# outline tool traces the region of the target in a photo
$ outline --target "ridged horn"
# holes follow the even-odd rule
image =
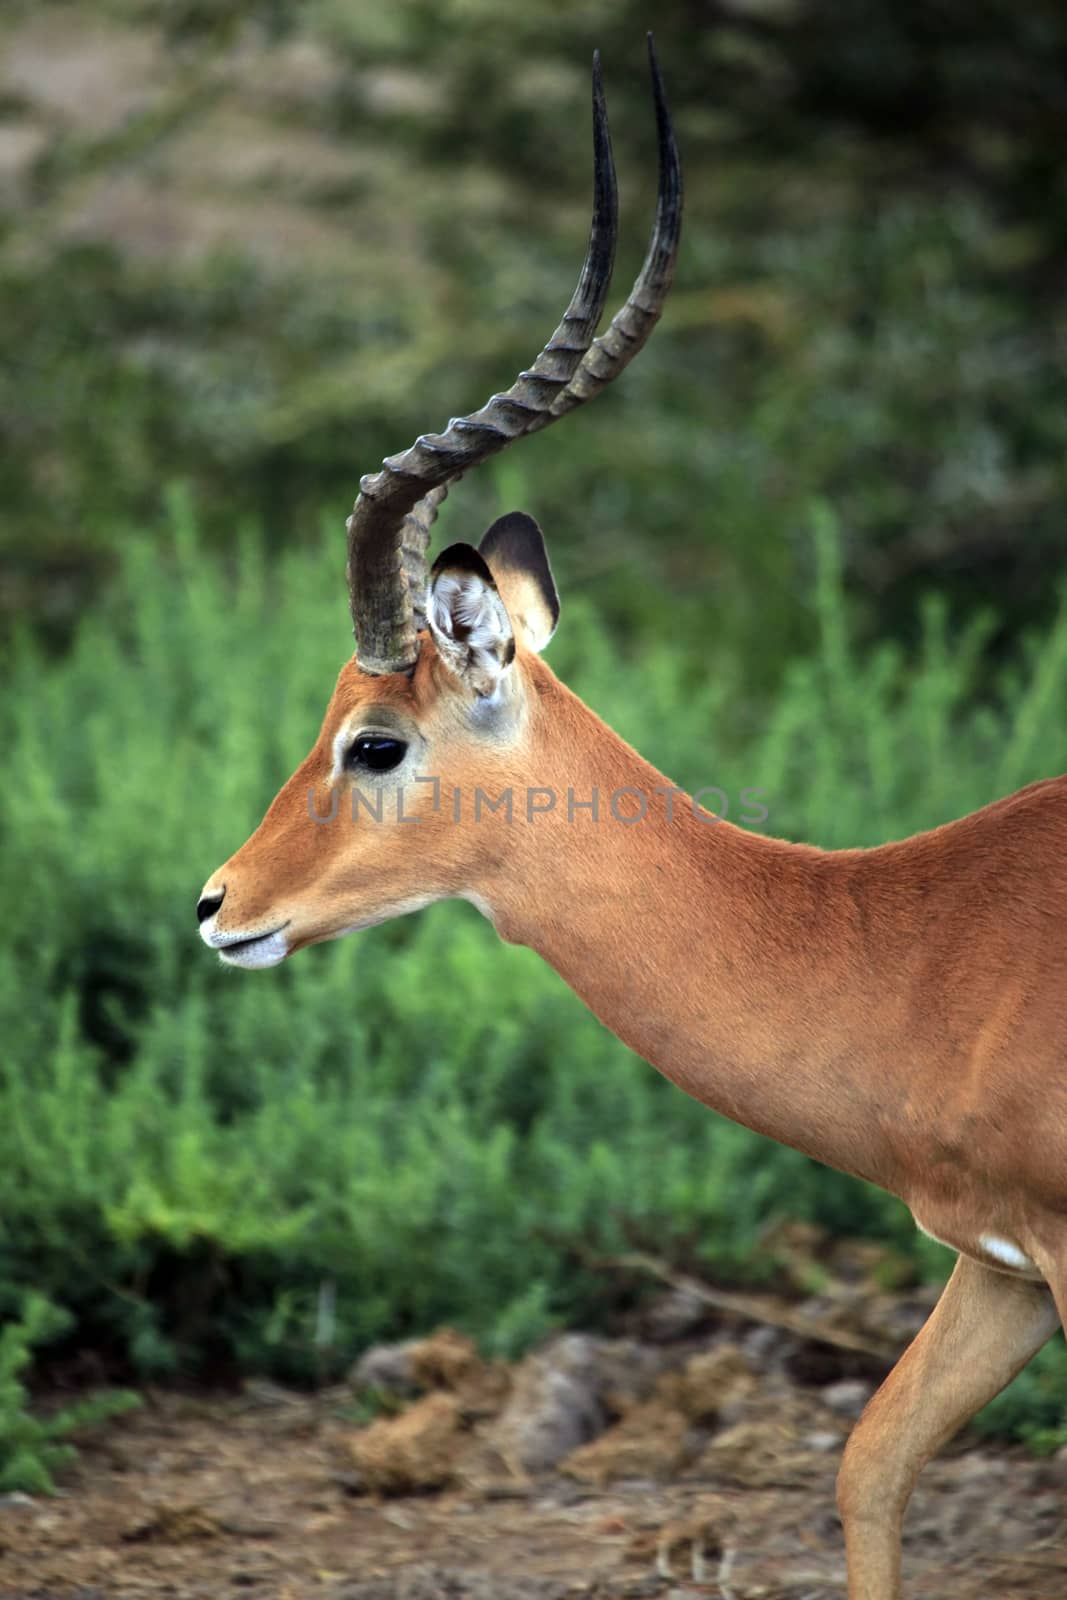
[[[679,156],[652,33],[647,34],[647,42],[657,124],[659,163],[657,211],[643,265],[624,306],[618,311],[604,334],[594,339],[571,382],[554,403],[550,417],[536,423],[539,429],[596,396],[624,369],[644,345],[660,317],[671,284],[680,241],[683,204],[683,188]]]
[[[423,435],[404,453],[385,459],[382,470],[361,480],[360,492],[348,524],[348,577],[357,659],[363,670],[378,674],[407,670],[418,656],[418,631],[411,590],[412,581],[425,583],[425,555],[431,523],[451,481],[525,432],[539,415],[546,415],[572,378],[590,344],[603,311],[612,272],[617,231],[617,191],[598,54],[593,63],[594,200],[589,245],[575,292],[558,328],[530,369],[522,372],[513,385],[470,416],[452,419],[444,433]]]
[[[443,435],[423,435],[403,454],[385,459],[381,472],[364,477],[348,528],[348,578],[358,661],[363,670],[377,674],[408,670],[416,661],[427,577],[425,557],[432,523],[451,483],[476,464],[503,449],[515,439],[542,428],[601,391],[642,346],[658,318],[671,278],[680,233],[681,187],[677,153],[651,36],[649,46],[659,135],[660,177],[656,220],[644,265],[630,296],[604,336],[593,343],[611,276],[617,229],[616,187],[598,53],[593,62],[594,204],[589,246],[575,293],[561,323],[531,369],[521,373],[511,388],[468,417],[452,419]]]

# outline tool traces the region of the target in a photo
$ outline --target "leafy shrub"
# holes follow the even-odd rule
[[[67,1440],[71,1434],[136,1406],[138,1397],[124,1391],[100,1392],[78,1404],[53,1413],[46,1421],[34,1416],[28,1408],[26,1391],[20,1379],[32,1360],[34,1348],[54,1339],[71,1325],[71,1315],[35,1292],[24,1295],[18,1315],[0,1328],[0,1492],[24,1491],[48,1494],[54,1487],[52,1472],[72,1458],[75,1449]]]

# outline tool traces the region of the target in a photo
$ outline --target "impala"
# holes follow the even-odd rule
[[[658,318],[672,277],[680,233],[681,181],[673,131],[649,41],[659,143],[659,200],[647,256],[629,297],[602,337],[594,338],[610,279],[616,232],[615,180],[599,71],[594,59],[594,208],[588,251],[570,308],[540,356],[509,390],[365,476],[348,527],[348,576],[356,655],[342,666],[316,742],[246,843],[207,881],[197,908],[202,938],[227,964],[270,967],[303,948],[452,897],[472,901],[506,941],[534,947],[611,1030],[681,1088],[723,1115],[901,1197],[921,1228],[959,1252],[950,1280],[929,1320],[865,1409],[846,1447],[837,1486],[848,1556],[849,1600],[892,1600],[900,1594],[901,1521],[918,1472],[932,1454],[1015,1375],[1061,1323],[1067,1296],[1067,778],[1041,781],[968,817],[898,843],[830,852],[747,832],[692,805],[555,677],[540,656],[558,623],[559,603],[540,528],[519,512],[497,520],[478,545],[452,544],[425,570],[430,527],[449,486],[474,465],[595,397],[640,349]],[[570,796],[570,804],[503,807],[506,793]]]

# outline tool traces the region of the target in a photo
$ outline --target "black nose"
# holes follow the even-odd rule
[[[213,915],[222,905],[225,894],[225,888],[222,891],[212,895],[205,896],[199,900],[196,908],[198,923],[202,923]]]

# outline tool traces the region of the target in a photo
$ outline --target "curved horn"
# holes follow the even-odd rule
[[[549,412],[532,417],[526,433],[538,431],[600,393],[641,350],[659,319],[672,281],[680,240],[683,205],[683,187],[679,156],[652,32],[647,33],[647,43],[657,122],[659,178],[656,214],[643,264],[626,303],[616,314],[606,332],[592,341],[570,383],[556,398]],[[418,520],[421,552],[426,550],[431,526],[448,489],[448,483],[422,499],[410,515]],[[426,588],[425,561],[421,557],[407,566],[416,627],[425,626],[423,610]]]
[[[602,313],[612,271],[617,230],[617,199],[614,167],[597,52],[593,63],[594,207],[588,250],[575,292],[558,328],[530,369],[522,372],[508,391],[493,396],[477,413],[451,420],[444,434],[424,434],[404,453],[386,459],[380,472],[363,477],[356,503],[348,522],[348,577],[358,661],[363,670],[379,674],[404,670],[414,663],[418,650],[416,621],[409,583],[413,578],[425,584],[425,556],[430,526],[450,481],[529,430],[538,417],[549,418],[553,406],[575,374],[590,345]]]
[[[614,176],[597,53],[593,70],[595,185],[593,223],[587,255],[575,294],[560,326],[530,371],[522,373],[511,389],[468,417],[452,420],[444,435],[424,435],[403,455],[386,459],[382,471],[361,481],[361,492],[349,522],[349,584],[359,666],[376,673],[408,669],[416,659],[427,578],[425,558],[431,526],[451,484],[472,466],[526,434],[538,431],[600,393],[642,348],[658,320],[672,280],[681,231],[682,183],[678,153],[651,32],[648,41],[659,145],[659,180],[656,216],[644,262],[628,298],[602,337],[592,338],[603,307],[614,254],[616,215]]]
[[[538,429],[594,397],[622,371],[645,344],[659,318],[672,281],[680,240],[683,203],[683,188],[679,157],[652,33],[646,35],[656,114],[659,152],[659,171],[657,211],[644,262],[627,300],[604,334],[594,339],[569,386],[557,397],[549,417],[535,423]]]

